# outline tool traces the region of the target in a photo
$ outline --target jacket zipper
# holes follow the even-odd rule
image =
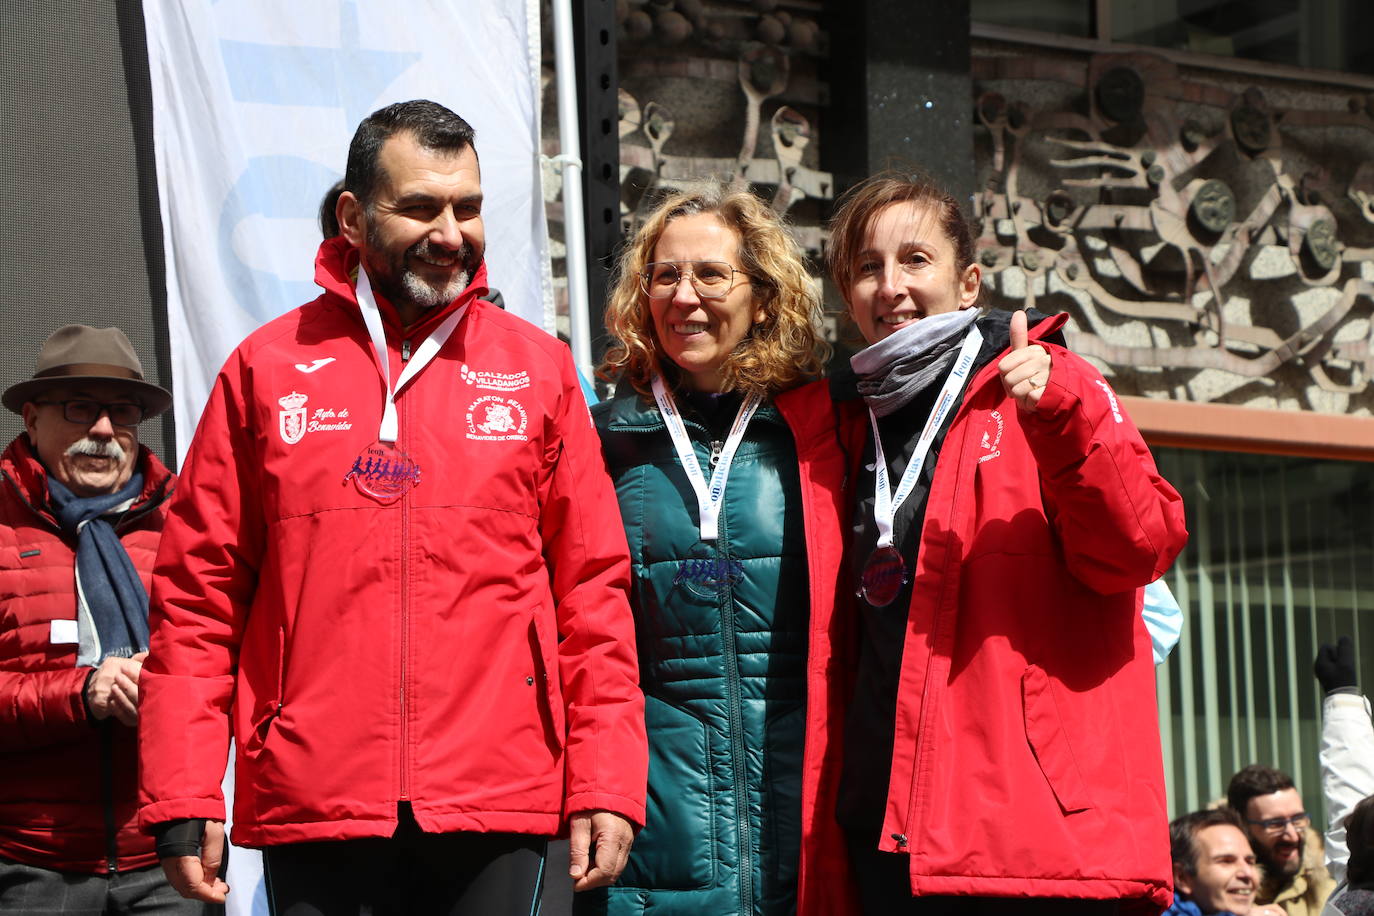
[[[743,727],[736,638],[736,623],[733,611],[733,584],[727,576],[721,606],[723,652],[726,676],[727,709],[730,726],[732,767],[748,760],[743,742]],[[751,839],[751,828],[748,818],[747,789],[742,778],[733,780],[739,853],[740,913],[747,914],[753,913],[753,868],[755,856]],[[728,540],[728,517],[722,504],[716,551],[717,559],[729,562],[728,552],[719,547]],[[650,433],[666,430],[666,425],[659,422],[628,428],[622,431]],[[714,467],[723,448],[723,442],[711,440],[708,466]],[[689,429],[709,434],[699,423],[684,417],[684,425]]]
[[[407,695],[409,636],[408,630],[409,590],[409,527],[410,521],[409,494],[407,490],[401,495],[400,620],[400,682],[399,699],[401,730],[399,797],[401,801],[409,801],[409,728]],[[409,339],[402,342],[402,361],[409,359]],[[402,418],[401,431],[409,427],[408,410]]]
[[[921,692],[922,700],[917,722],[916,749],[912,762],[907,806],[901,832],[895,832],[890,835],[901,849],[910,849],[910,837],[922,834],[925,810],[928,800],[922,790],[921,771],[932,751],[931,723],[935,720],[936,710],[944,701],[943,679],[949,674],[947,668],[937,673],[935,658],[945,636],[940,607],[943,599],[943,593],[952,579],[945,575],[949,562],[948,558],[940,580],[943,584],[936,594],[936,603],[926,655],[927,668]],[[970,405],[980,387],[979,382],[989,367],[984,366],[974,377],[965,383],[960,402],[948,422],[940,453],[947,454],[953,434],[966,413],[972,410]],[[960,493],[964,470],[964,448],[967,443],[963,437],[954,443],[959,449],[959,462],[956,467],[950,502],[952,508],[960,505]],[[934,488],[934,476],[926,496],[928,513],[930,493]],[[915,566],[919,568],[920,554],[918,534],[918,552]],[[912,571],[913,579],[919,570],[914,567]],[[909,622],[910,604],[907,613]]]
[[[754,856],[745,782],[738,768],[747,768],[748,757],[743,742],[743,730],[732,581],[727,574],[723,578],[722,601],[720,606],[725,667],[732,767],[736,768],[733,783],[740,866],[738,874],[742,915],[753,913],[752,884]],[[723,500],[716,547],[717,562],[728,566],[728,522]],[[722,443],[711,442],[710,465],[715,466]]]
[[[100,729],[101,753],[101,788],[106,838],[107,871],[111,874],[118,872],[118,852],[113,793],[113,727],[109,721],[99,723]]]

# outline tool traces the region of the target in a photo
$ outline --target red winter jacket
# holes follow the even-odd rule
[[[52,621],[76,621],[75,540],[62,534],[49,506],[46,473],[23,434],[10,444],[0,459],[0,681],[0,856],[49,869],[93,873],[144,867],[156,863],[152,841],[137,830],[137,733],[112,719],[99,723],[87,717],[83,694],[90,667],[75,668],[78,647],[75,640],[53,643]],[[139,467],[145,478],[143,494],[114,527],[147,587],[169,497],[176,479],[149,450],[140,446]]]
[[[399,801],[408,801],[425,831],[500,831],[553,835],[570,812],[603,808],[643,823],[647,756],[632,620],[627,601],[628,555],[616,503],[569,352],[555,337],[476,298],[485,288],[484,269],[455,303],[424,320],[427,329],[464,303],[469,309],[436,359],[396,395],[402,449],[420,466],[419,486],[388,505],[362,494],[348,474],[368,466],[358,459],[377,438],[383,403],[382,379],[353,291],[357,251],[338,238],[323,243],[317,263],[320,298],[264,326],[242,343],[222,368],[193,442],[159,554],[150,616],[152,657],[142,676],[142,825],[189,817],[224,818],[220,784],[231,727],[236,747],[234,842],[250,846],[392,835]],[[393,379],[424,333],[397,340],[395,312],[383,301]]]
[[[1033,416],[1020,412],[1001,386],[995,359],[972,379],[939,456],[925,511],[903,656],[888,804],[880,849],[909,853],[913,894],[1121,899],[1135,910],[1157,912],[1171,901],[1171,878],[1165,797],[1150,641],[1139,614],[1140,589],[1166,569],[1186,541],[1181,498],[1158,474],[1146,446],[1098,371],[1061,347],[1045,344],[1054,362],[1050,382]],[[853,657],[853,583],[841,572],[834,618],[813,621],[808,723],[799,913],[805,915],[856,912],[856,904],[834,885],[848,883],[843,836],[833,818]],[[823,517],[831,529],[816,534],[817,546],[832,555],[847,532],[847,515],[833,512],[837,494],[855,479],[870,425],[862,401],[832,402],[824,381],[777,398],[796,434],[808,517]],[[1031,330],[1038,339],[1063,324],[1062,315]]]

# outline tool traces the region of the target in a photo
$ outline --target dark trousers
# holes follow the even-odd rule
[[[1117,916],[1119,900],[1095,900],[1021,897],[935,896],[912,897],[910,888],[909,857],[905,854],[879,851],[868,842],[857,842],[851,833],[848,838],[851,863],[860,895],[862,913],[866,916],[996,916]]]
[[[401,823],[393,837],[287,844],[263,849],[267,897],[274,916],[383,916],[409,914],[482,914],[486,916],[538,916],[547,844],[546,838],[517,834],[485,833],[424,834],[419,828],[404,806]]]
[[[184,899],[166,882],[160,865],[110,874],[87,874],[52,870],[16,862],[0,857],[0,912],[9,916],[47,916],[51,914],[81,914],[85,916],[122,916],[127,913],[142,916],[207,916],[224,912],[222,908]]]

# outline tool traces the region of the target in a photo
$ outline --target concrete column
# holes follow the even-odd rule
[[[974,190],[972,123],[973,100],[970,67],[970,0],[865,0],[827,0],[830,32],[830,103],[822,130],[822,167],[834,172],[839,191],[883,168],[921,168],[960,200],[968,201]]]

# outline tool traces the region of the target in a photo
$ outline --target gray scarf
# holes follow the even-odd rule
[[[851,366],[859,376],[858,390],[877,417],[887,416],[903,407],[922,391],[943,375],[954,358],[956,349],[968,327],[981,314],[977,308],[968,308],[920,319],[859,352],[851,358]]]

